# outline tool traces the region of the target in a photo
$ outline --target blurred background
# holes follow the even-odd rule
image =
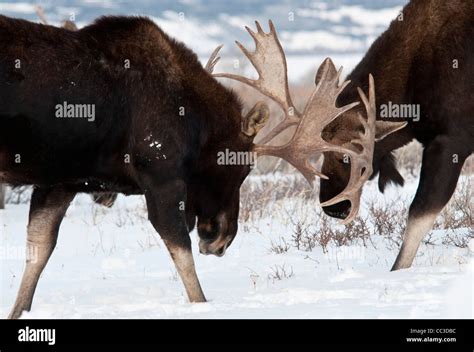
[[[336,63],[349,69],[357,63],[376,37],[385,30],[408,0],[264,0],[157,0],[69,0],[17,1],[0,1],[0,14],[38,21],[35,6],[39,5],[44,9],[46,17],[51,24],[59,25],[64,20],[74,16],[74,21],[80,27],[90,23],[99,16],[108,15],[145,15],[150,17],[168,33],[184,42],[204,60],[218,44],[224,44],[223,52],[224,56],[238,54],[233,40],[251,44],[243,25],[253,25],[254,19],[266,24],[268,19],[273,19],[288,57],[291,82],[298,82],[306,79],[312,82],[312,77],[307,73],[312,70],[327,56],[333,57]]]

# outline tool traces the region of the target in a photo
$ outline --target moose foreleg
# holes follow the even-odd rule
[[[196,272],[191,247],[191,241],[189,235],[188,227],[186,223],[186,215],[184,206],[186,201],[186,184],[182,181],[176,180],[157,187],[150,185],[146,187],[145,195],[147,204],[149,220],[163,239],[168,249],[184,285],[190,302],[205,302],[206,300],[200,285]]]
[[[39,278],[54,249],[57,239],[59,228],[63,218],[75,194],[63,190],[59,188],[36,188],[33,192],[31,201],[29,219],[27,241],[27,251],[26,266],[14,307],[9,315],[9,319],[18,319],[24,311],[30,311],[34,294]]]
[[[450,139],[447,135],[438,137],[426,147],[424,151],[419,185],[414,199],[410,207],[407,227],[404,236],[403,243],[392,270],[397,270],[411,267],[420,244],[425,235],[430,231],[438,215],[450,199],[454,191],[464,162],[467,156],[457,152],[455,139]]]
[[[411,267],[421,242],[427,233],[431,230],[439,211],[434,211],[434,212],[415,217],[415,216],[410,213],[408,219],[407,226],[404,234],[402,246],[394,264],[391,270],[394,271]]]

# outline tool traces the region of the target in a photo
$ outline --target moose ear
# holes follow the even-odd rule
[[[319,67],[315,78],[315,83],[317,86],[319,82],[327,70],[328,72],[329,70],[327,78],[329,80],[334,80],[337,76],[338,72],[333,62],[330,58],[326,58],[323,62]]]
[[[399,130],[403,128],[407,125],[407,122],[394,122],[380,121],[376,121],[376,125],[375,138],[376,141],[379,141],[383,139],[390,134]]]
[[[254,106],[243,119],[242,124],[242,133],[249,137],[255,137],[258,133],[265,125],[269,118],[270,114],[270,110],[266,103],[262,102],[257,102]]]

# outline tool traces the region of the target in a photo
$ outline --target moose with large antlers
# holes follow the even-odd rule
[[[376,125],[375,120],[375,85],[370,76],[368,97],[359,89],[365,109],[359,116],[362,134],[344,146],[328,143],[320,137],[324,127],[357,104],[351,103],[341,107],[336,106],[337,97],[348,83],[339,85],[339,74],[332,75],[330,60],[326,60],[319,69],[313,94],[302,112],[289,113],[292,104],[288,87],[285,57],[272,23],[268,35],[257,24],[258,32],[249,31],[256,43],[255,54],[242,48],[261,76],[255,81],[224,74],[214,76],[241,79],[277,102],[286,113],[283,122],[263,140],[268,141],[289,125],[298,125],[291,142],[283,146],[254,145],[253,139],[269,118],[269,108],[260,102],[244,116],[237,96],[219,83],[211,73],[217,59],[215,54],[205,69],[199,62],[196,55],[180,43],[171,38],[148,18],[106,17],[76,31],[0,16],[0,181],[15,185],[34,184],[29,217],[27,247],[35,248],[36,258],[28,258],[16,301],[9,318],[17,318],[30,309],[38,280],[55,246],[61,221],[77,192],[114,192],[145,195],[149,219],[166,244],[191,302],[204,302],[205,298],[196,274],[189,233],[197,225],[200,253],[222,256],[236,235],[239,209],[239,188],[251,169],[250,165],[217,165],[218,151],[254,152],[283,158],[293,165],[311,182],[320,174],[310,162],[313,156],[330,150],[350,155],[352,167],[350,183],[340,196],[353,202],[353,213],[357,210],[361,186],[370,175]],[[71,116],[58,116],[56,106],[66,103],[95,106],[95,120]]]
[[[377,119],[383,119],[380,106],[395,105],[419,105],[420,117],[406,116],[391,121],[406,121],[408,125],[385,139],[376,141],[373,162],[373,177],[379,175],[379,189],[383,192],[388,182],[403,185],[403,178],[396,169],[393,151],[416,139],[424,146],[419,185],[409,210],[408,219],[402,245],[392,270],[404,269],[412,265],[421,241],[433,226],[438,215],[452,196],[465,161],[474,151],[474,39],[474,2],[461,0],[412,0],[392,23],[389,29],[376,40],[363,59],[349,76],[353,83],[339,96],[338,103],[353,102],[359,98],[354,92],[354,86],[364,87],[367,74],[372,73],[377,81]],[[331,152],[326,155],[321,169],[330,179],[321,181],[320,200],[325,206],[324,211],[333,217],[344,218],[351,213],[351,204],[340,197],[333,198],[352,180],[350,165],[344,162],[340,154]],[[358,134],[357,107],[328,125],[323,134],[326,140],[336,143],[345,143]]]

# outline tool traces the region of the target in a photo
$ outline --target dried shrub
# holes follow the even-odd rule
[[[374,235],[381,235],[387,239],[390,247],[400,248],[405,230],[408,211],[406,203],[399,199],[380,205],[375,202],[370,203],[368,211],[370,220],[373,224],[374,228]]]
[[[271,241],[271,246],[269,250],[270,253],[281,254],[287,253],[289,251],[290,247],[290,245],[286,242],[285,238],[281,237],[280,238],[278,241],[278,242]]]
[[[277,280],[279,281],[290,278],[294,276],[294,272],[292,267],[287,268],[284,263],[283,265],[276,265],[272,267],[271,268],[271,273],[268,274],[268,279],[273,281],[273,282]]]

